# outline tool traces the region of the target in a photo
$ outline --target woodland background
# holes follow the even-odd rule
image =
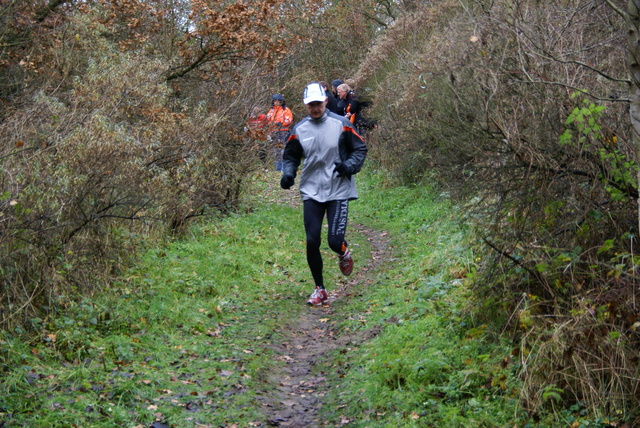
[[[477,316],[534,355],[521,373],[525,383],[521,405],[533,414],[554,393],[563,407],[579,401],[608,415],[639,415],[638,367],[640,352],[637,236],[638,232],[638,171],[634,146],[634,71],[635,1],[597,0],[530,1],[520,0],[368,0],[354,1],[290,0],[150,0],[22,1],[0,0],[0,323],[4,330],[38,332],[31,320],[55,315],[72,298],[107,288],[145,243],[182,233],[191,221],[234,211],[245,182],[261,165],[243,128],[254,105],[266,110],[272,93],[283,93],[297,120],[305,115],[299,96],[305,84],[314,80],[352,79],[359,97],[371,104],[365,115],[379,126],[366,135],[370,151],[368,167],[386,171],[388,185],[436,185],[457,204],[465,207],[465,222],[474,225],[484,239],[477,243],[480,256],[465,274],[474,281]]]

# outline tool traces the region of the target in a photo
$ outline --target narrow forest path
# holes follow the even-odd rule
[[[267,378],[267,386],[257,395],[265,411],[265,422],[271,426],[294,427],[314,427],[327,426],[320,418],[320,410],[322,406],[322,397],[333,387],[321,371],[314,369],[316,362],[325,363],[332,353],[375,337],[382,329],[378,326],[367,330],[352,332],[339,331],[335,326],[335,320],[342,319],[345,315],[334,309],[334,304],[363,292],[373,281],[372,273],[384,260],[388,259],[388,236],[385,232],[371,229],[361,224],[349,224],[350,234],[358,233],[365,236],[370,245],[370,258],[364,261],[354,254],[355,267],[353,273],[337,289],[329,290],[329,302],[321,307],[310,307],[297,318],[291,319],[282,324],[281,340],[270,345],[281,364],[281,369],[271,372]],[[298,191],[289,191],[280,202],[298,207],[300,203]],[[334,260],[325,260],[325,270],[329,267]]]

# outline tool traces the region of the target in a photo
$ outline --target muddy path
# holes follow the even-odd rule
[[[358,233],[366,236],[371,248],[371,255],[368,261],[361,259],[354,253],[355,268],[353,273],[336,289],[329,290],[329,303],[321,307],[309,307],[299,318],[291,320],[282,327],[282,339],[270,345],[280,363],[280,369],[270,373],[267,377],[267,385],[258,396],[265,413],[264,423],[268,426],[295,427],[317,427],[326,426],[326,422],[321,420],[320,413],[324,396],[332,386],[322,373],[314,368],[317,361],[325,363],[333,352],[366,341],[379,333],[379,326],[363,331],[345,333],[336,329],[333,321],[345,317],[334,308],[334,304],[362,292],[373,281],[370,273],[385,260],[388,249],[388,238],[385,232],[373,230],[361,225],[349,224],[350,234]],[[325,270],[333,261],[325,260]]]

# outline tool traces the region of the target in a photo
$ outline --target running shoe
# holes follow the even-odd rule
[[[321,306],[324,302],[328,300],[328,294],[326,290],[324,289],[316,288],[312,294],[307,302],[307,304],[308,304],[312,306]]]
[[[339,267],[341,272],[346,276],[350,275],[352,272],[354,263],[349,249],[347,248],[344,254],[344,255],[339,256]]]

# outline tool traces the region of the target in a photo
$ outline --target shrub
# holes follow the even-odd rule
[[[152,232],[180,231],[187,220],[210,212],[234,209],[245,177],[257,165],[238,130],[242,125],[224,115],[210,113],[206,107],[176,109],[171,90],[163,80],[161,64],[134,53],[98,52],[88,63],[84,77],[76,77],[67,91],[41,91],[31,102],[7,114],[0,127],[4,140],[2,157],[0,215],[0,249],[5,256],[0,263],[2,278],[0,325],[7,326],[36,315],[53,311],[71,293],[89,294],[97,287],[104,286]]]
[[[414,183],[436,180],[451,196],[467,205],[467,220],[475,224],[486,250],[474,275],[476,297],[482,304],[481,319],[491,322],[490,315],[509,314],[507,318],[496,316],[493,321],[503,320],[533,356],[523,373],[528,388],[522,398],[533,412],[556,411],[580,401],[602,413],[633,421],[636,382],[632,376],[616,376],[613,372],[632,373],[637,356],[637,339],[632,326],[637,318],[634,249],[638,193],[626,111],[624,70],[618,67],[625,55],[625,22],[608,5],[579,1],[566,3],[462,2],[426,6],[397,22],[374,46],[358,72],[359,85],[375,88],[374,111],[379,127],[371,136],[371,156],[390,171],[394,182]],[[599,332],[598,338],[625,337],[624,346],[576,346],[575,338],[583,328]],[[610,321],[593,323],[583,318],[564,317],[580,313],[585,308],[609,307]],[[520,317],[523,295],[535,302],[529,317]],[[552,334],[558,347],[546,345],[545,334]],[[563,350],[572,348],[572,361],[563,361]],[[580,370],[595,371],[589,379],[579,377]],[[540,404],[546,390],[546,407]]]

